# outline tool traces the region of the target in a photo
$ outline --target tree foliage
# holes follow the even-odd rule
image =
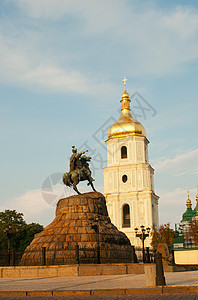
[[[21,228],[18,234],[18,238],[17,241],[18,243],[17,248],[20,250],[24,250],[31,242],[34,238],[34,235],[42,231],[43,230],[43,226],[37,223],[32,223],[30,224],[24,224]]]
[[[23,218],[23,214],[21,213],[17,213],[16,210],[5,210],[4,212],[0,212],[0,226],[3,230],[4,229],[9,226],[12,231],[12,232],[16,232],[18,228],[19,230],[20,228],[20,226],[24,224],[25,224],[25,222]]]
[[[192,238],[195,245],[196,246],[198,246],[198,220],[195,219],[189,222],[188,232],[186,236],[187,240],[188,239]]]
[[[170,224],[168,223],[160,226],[158,231],[154,228],[152,229],[151,234],[152,239],[151,244],[151,246],[155,249],[157,249],[158,244],[161,243],[166,244],[168,247],[170,249],[175,236],[174,230],[170,228]]]
[[[35,223],[27,224],[24,219],[23,217],[23,213],[17,213],[16,210],[5,210],[4,212],[0,212],[0,251],[7,251],[8,249],[8,243],[10,244],[9,247],[10,249],[14,249],[22,251],[29,245],[34,237],[35,234],[40,232],[43,230],[43,226],[39,224]]]

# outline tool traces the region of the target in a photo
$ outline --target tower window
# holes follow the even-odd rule
[[[127,158],[127,147],[126,146],[122,146],[121,149],[121,159]]]
[[[126,182],[128,178],[127,179],[127,175],[123,175],[122,178],[123,183],[125,183]]]
[[[125,204],[123,207],[123,224],[122,226],[123,228],[130,227],[130,208],[128,204]]]

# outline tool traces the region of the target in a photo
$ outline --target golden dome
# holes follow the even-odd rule
[[[123,94],[121,96],[122,99],[125,98],[123,99],[128,98],[128,100],[130,96],[126,90],[126,89],[125,87]]]
[[[188,195],[188,200],[187,198],[186,204],[187,208],[191,208],[192,206],[191,201],[189,197],[189,191],[187,191]]]
[[[191,200],[189,198],[186,203],[187,208],[191,208],[192,204],[191,205]]]
[[[197,190],[196,201],[198,205],[198,185],[196,186],[197,188]]]
[[[120,118],[111,126],[109,128],[107,132],[108,139],[113,138],[134,135],[142,136],[146,137],[146,132],[144,128],[141,123],[133,118],[131,114],[130,104],[131,100],[128,98],[130,97],[126,90],[126,82],[124,85],[124,91],[121,97],[123,99],[120,101],[122,106]]]

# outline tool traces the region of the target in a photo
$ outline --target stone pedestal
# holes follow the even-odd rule
[[[131,261],[131,247],[130,242],[126,235],[118,230],[111,222],[108,215],[105,198],[101,193],[92,192],[79,195],[75,195],[59,200],[56,210],[56,216],[52,223],[47,226],[41,233],[37,234],[32,242],[26,249],[21,261],[21,265],[42,265],[42,248],[46,247],[46,265],[61,264],[74,264],[79,262],[96,263],[97,250],[99,249],[101,263],[125,263]]]
[[[149,265],[145,265],[144,268],[146,280],[146,286],[151,287],[155,287],[156,285],[156,266],[155,264],[151,264]]]

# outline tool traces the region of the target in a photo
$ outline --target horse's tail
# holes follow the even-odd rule
[[[63,176],[63,183],[68,186],[70,187],[73,185],[71,185],[69,173],[64,173]]]

